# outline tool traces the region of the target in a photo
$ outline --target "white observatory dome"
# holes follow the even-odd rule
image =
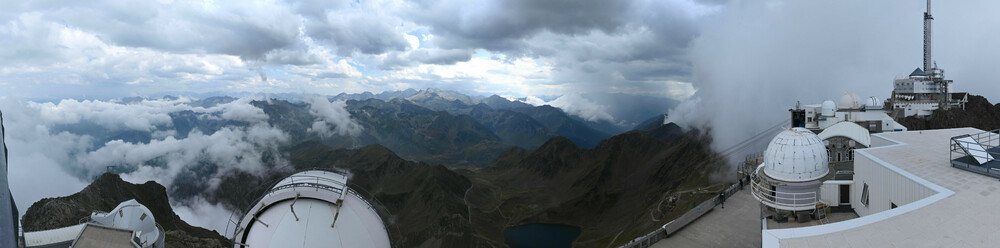
[[[792,128],[784,131],[778,134],[769,144],[765,152],[764,160],[764,173],[771,178],[788,182],[802,182],[814,180],[821,178],[827,175],[829,171],[827,164],[828,158],[825,147],[822,140],[815,133],[803,128]]]
[[[388,231],[381,217],[372,203],[375,199],[366,199],[358,192],[348,186],[346,172],[319,170],[314,169],[296,173],[283,179],[248,209],[238,224],[233,238],[235,242],[234,248],[254,247],[258,248],[277,247],[285,248],[304,247],[361,247],[384,248],[391,247]]]
[[[872,96],[868,98],[867,104],[866,104],[868,108],[882,108],[883,106],[882,102],[877,98],[873,96]]]
[[[852,93],[848,93],[844,95],[843,95],[840,100],[838,106],[839,109],[859,109],[861,106],[861,102],[859,98],[856,94]]]
[[[837,111],[837,107],[835,103],[833,101],[827,100],[822,103],[821,114],[824,116],[830,117],[834,116],[836,111]]]

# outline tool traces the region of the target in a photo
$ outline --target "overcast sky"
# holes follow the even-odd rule
[[[867,95],[887,95],[892,76],[910,71],[920,64],[923,0],[884,2],[856,1],[595,0],[509,0],[402,0],[348,1],[4,1],[0,15],[0,83],[1,95],[30,99],[99,98],[157,94],[165,92],[276,92],[332,94],[434,87],[472,93],[524,96],[616,92],[686,99],[702,87],[693,67],[726,67],[717,64],[741,62],[740,69],[795,76],[801,85],[835,91],[878,91]],[[936,7],[935,58],[961,90],[975,90],[988,96],[997,90],[987,77],[998,62],[1000,36],[997,32],[999,2],[983,1],[941,2]],[[769,79],[739,82],[767,88],[774,84]],[[846,87],[821,86],[820,81]],[[717,74],[731,71],[701,70]]]
[[[306,92],[328,94],[434,87],[472,93],[517,95],[561,95],[566,93],[617,92],[684,98],[690,95],[690,61],[686,58],[688,44],[696,36],[703,19],[721,10],[723,5],[717,1],[655,0],[620,1],[536,0],[493,1],[442,0],[418,1],[393,0],[359,1],[322,0],[315,1],[4,1],[0,16],[0,85],[3,95],[40,99],[63,98],[99,98],[190,91]]]

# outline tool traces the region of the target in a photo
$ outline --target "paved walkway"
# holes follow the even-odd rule
[[[759,204],[751,194],[749,188],[745,188],[729,198],[725,203],[726,208],[716,207],[710,212],[701,217],[682,229],[677,233],[653,245],[654,248],[687,247],[761,247],[760,212]]]

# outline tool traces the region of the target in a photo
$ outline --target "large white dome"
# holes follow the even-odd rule
[[[839,109],[857,109],[861,108],[861,101],[860,99],[856,94],[852,93],[848,93],[844,95],[843,95],[840,100],[838,106]]]
[[[769,144],[765,152],[764,159],[764,173],[771,178],[788,182],[801,182],[815,180],[823,177],[827,175],[829,171],[827,164],[828,158],[825,147],[822,140],[815,133],[803,128],[792,128],[784,131],[778,134]]]
[[[247,209],[246,214],[238,224],[233,238],[237,241],[233,247],[237,248],[254,247],[258,248],[277,247],[365,247],[386,248],[391,247],[387,229],[381,217],[372,203],[375,199],[366,199],[358,192],[347,186],[347,174],[341,171],[307,170],[288,176],[280,181],[251,207]]]

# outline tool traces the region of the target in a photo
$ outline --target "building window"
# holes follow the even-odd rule
[[[827,150],[828,160],[828,162],[834,162],[833,157],[833,155],[831,150],[828,146]]]
[[[867,207],[869,204],[869,188],[867,184],[868,183],[864,183],[863,188],[863,190],[861,198],[861,203],[862,203]]]
[[[837,155],[837,159],[838,163],[839,161],[843,161],[842,157],[842,153],[838,152]]]
[[[854,149],[853,147],[848,150],[848,155],[847,157],[848,161],[853,161],[854,159],[854,151],[855,147]]]

